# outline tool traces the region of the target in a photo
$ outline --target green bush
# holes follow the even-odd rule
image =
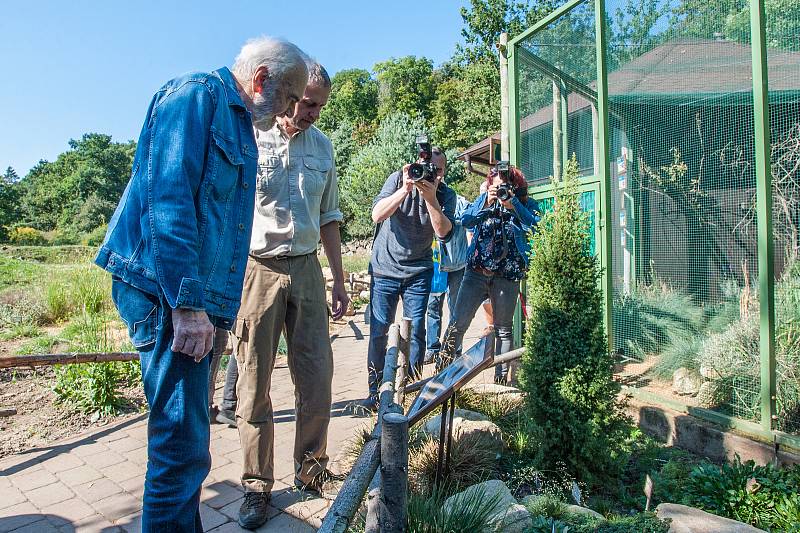
[[[752,461],[742,462],[737,455],[733,463],[718,466],[710,463],[705,463],[696,467],[691,473],[683,488],[683,504],[694,506],[715,514],[751,524],[757,527],[786,531],[800,524],[800,466],[796,465],[783,469],[770,465],[758,466]]]
[[[388,176],[416,158],[416,154],[414,142],[416,134],[425,131],[424,121],[421,117],[413,118],[403,113],[396,113],[385,118],[371,141],[351,157],[345,174],[340,177],[340,202],[344,217],[344,231],[348,239],[365,239],[372,237],[374,226],[371,217],[372,204]]]
[[[442,490],[426,494],[411,492],[409,496],[407,511],[408,523],[406,531],[410,533],[472,533],[480,531],[486,531],[488,527],[488,520],[496,511],[495,507],[499,504],[499,497],[488,498],[478,490],[468,496],[460,498],[457,505],[452,505],[446,508],[444,504],[447,494],[453,491],[447,490]]]
[[[124,401],[118,392],[118,385],[120,381],[120,373],[118,367],[113,363],[87,363],[83,364],[59,365],[55,367],[56,381],[53,388],[59,402],[69,403],[84,413],[99,412],[104,415],[113,415],[124,405]]]
[[[539,516],[534,518],[531,533],[661,533],[666,533],[670,530],[669,521],[659,519],[654,513],[646,512],[631,516],[613,517],[602,519],[591,516],[579,514],[567,514],[560,519],[556,519]]]
[[[45,285],[46,302],[52,321],[58,321],[80,313],[97,314],[111,307],[110,298],[110,278],[103,270],[88,266],[68,270],[55,276]]]
[[[84,234],[81,238],[81,244],[85,246],[96,247],[101,245],[105,237],[107,227],[104,223],[103,225],[95,228],[89,232]]]
[[[530,311],[526,329],[525,353],[522,359],[520,384],[526,392],[526,411],[536,429],[538,444],[534,460],[540,468],[551,470],[562,462],[570,473],[590,485],[599,485],[619,476],[627,460],[626,439],[630,432],[630,424],[617,397],[621,387],[612,377],[612,361],[603,329],[602,296],[599,287],[600,270],[596,258],[589,252],[588,221],[577,200],[577,164],[574,159],[567,166],[564,181],[555,183],[555,209],[546,214],[534,236],[528,280]]]
[[[42,232],[34,228],[22,226],[11,229],[8,233],[8,241],[13,244],[18,245],[45,245],[47,242]]]

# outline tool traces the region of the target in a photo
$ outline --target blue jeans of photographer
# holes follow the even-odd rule
[[[442,314],[445,297],[447,297],[449,313],[449,317],[453,317],[455,313],[455,307],[461,282],[464,275],[465,269],[463,268],[455,271],[447,272],[447,292],[436,294],[431,293],[428,300],[426,324],[426,346],[425,361],[432,361],[438,354],[441,348]],[[459,344],[457,354],[462,350]]]
[[[412,320],[412,338],[410,343],[409,372],[412,377],[421,372],[425,346],[425,320],[427,303],[430,292],[432,269],[407,279],[379,276],[372,276],[370,291],[370,337],[368,353],[368,380],[370,397],[376,397],[382,380],[389,329],[394,320],[399,299],[403,298],[403,314]]]
[[[150,409],[148,420],[148,460],[143,499],[142,528],[143,533],[165,532],[203,532],[199,509],[202,484],[210,469],[208,399],[209,356],[196,363],[192,357],[172,351],[173,333],[171,308],[163,300],[116,279],[112,282],[112,297],[123,321],[127,324],[131,341],[139,352],[144,390]]]

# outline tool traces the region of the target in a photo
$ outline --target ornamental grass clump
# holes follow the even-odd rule
[[[590,253],[587,215],[580,209],[577,190],[577,164],[573,157],[566,168],[564,181],[555,183],[555,209],[546,214],[532,240],[532,251],[528,280],[530,312],[526,330],[525,353],[522,360],[521,385],[526,394],[526,412],[530,419],[538,446],[533,458],[539,469],[550,470],[563,463],[570,473],[589,485],[600,485],[620,475],[630,453],[625,437],[630,434],[630,423],[618,398],[620,387],[612,376],[612,359],[604,332],[602,297],[599,282],[601,274],[597,259]]]

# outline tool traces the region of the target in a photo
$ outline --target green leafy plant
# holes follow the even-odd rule
[[[55,366],[56,381],[53,387],[59,402],[68,403],[85,413],[99,412],[104,415],[113,415],[124,405],[124,401],[117,391],[120,378],[119,368],[112,363],[86,363],[84,364],[60,365]]]
[[[408,523],[406,531],[410,533],[473,533],[477,531],[485,531],[489,523],[489,518],[497,512],[496,508],[499,502],[499,496],[487,498],[485,492],[475,491],[464,497],[460,498],[457,505],[444,506],[445,498],[452,490],[443,489],[438,491],[434,491],[427,495],[413,492],[409,494],[408,509]]]
[[[620,387],[613,379],[611,358],[603,329],[601,293],[599,287],[600,270],[596,258],[589,252],[588,220],[580,208],[577,197],[577,163],[573,157],[567,166],[564,181],[555,183],[556,196],[555,209],[545,215],[533,240],[528,283],[531,308],[526,329],[526,351],[522,359],[521,384],[526,393],[526,412],[533,423],[538,445],[534,459],[541,469],[552,469],[560,462],[577,478],[592,485],[618,477],[627,461],[626,436],[630,431],[630,423],[618,398]]]
[[[751,461],[742,462],[737,455],[733,462],[718,466],[711,463],[705,463],[698,466],[692,471],[683,489],[685,495],[682,503],[698,507],[709,512],[744,522],[760,528],[772,528],[784,531],[800,523],[800,465],[782,469],[772,465],[760,466]]]

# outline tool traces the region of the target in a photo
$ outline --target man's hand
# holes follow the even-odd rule
[[[332,290],[332,317],[334,321],[339,319],[343,316],[347,309],[350,301],[350,299],[348,295],[343,281],[334,282]]]
[[[415,183],[414,183],[422,197],[429,206],[436,207],[440,207],[436,196],[436,192],[441,181],[442,177],[437,177],[433,183],[423,179]]]
[[[406,193],[410,193],[413,190],[415,182],[410,178],[408,171],[410,164],[408,164],[403,167],[402,172],[403,183],[401,187]]]
[[[196,311],[187,309],[177,308],[173,310],[172,318],[174,333],[174,339],[171,349],[175,352],[182,353],[194,358],[195,362],[199,362],[212,350],[214,329],[205,311]]]

